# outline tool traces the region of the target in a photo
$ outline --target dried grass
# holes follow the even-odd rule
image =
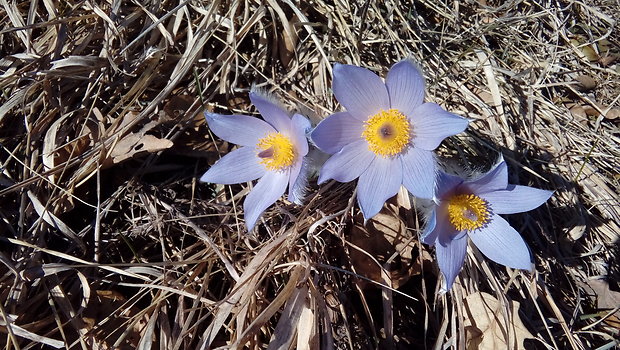
[[[481,291],[498,300],[501,317],[510,322],[515,316],[514,303],[521,304],[517,315],[533,338],[526,341],[525,348],[556,349],[611,348],[618,342],[618,313],[596,307],[602,296],[588,282],[605,278],[609,294],[618,292],[619,159],[620,38],[616,29],[620,8],[616,1],[573,2],[451,2],[241,1],[126,2],[114,1],[33,2],[0,0],[0,231],[0,334],[4,348],[226,348],[271,349],[464,348],[477,338],[466,325],[469,297]],[[417,239],[422,219],[405,195],[387,205],[383,217],[364,229],[351,196],[353,184],[312,185],[306,204],[300,208],[282,200],[266,212],[255,235],[244,233],[240,203],[252,185],[214,186],[197,183],[198,176],[232,146],[212,137],[200,112],[249,113],[247,93],[252,83],[270,90],[317,122],[338,108],[330,91],[332,62],[359,64],[384,74],[393,63],[407,56],[422,62],[428,82],[428,99],[473,120],[468,133],[448,140],[440,151],[452,164],[476,164],[472,171],[490,166],[499,151],[508,160],[514,182],[557,191],[548,205],[530,213],[510,216],[510,221],[524,236],[536,258],[536,272],[531,275],[490,263],[473,249],[452,293],[436,297],[438,273],[427,250]],[[377,243],[386,250],[368,252]]]

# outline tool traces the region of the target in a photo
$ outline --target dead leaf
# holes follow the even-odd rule
[[[364,225],[361,214],[355,218],[355,222],[350,234],[350,241],[355,247],[350,250],[351,262],[357,273],[372,280],[382,283],[381,268],[379,264],[383,265],[395,254],[399,255],[391,261],[389,272],[393,288],[397,288],[408,281],[410,277],[420,273],[421,269],[418,263],[418,259],[412,259],[412,251],[414,244],[411,236],[407,233],[406,226],[399,212],[398,198],[394,197],[388,201],[382,210]],[[362,281],[361,286],[365,287],[366,283]]]
[[[578,89],[582,91],[587,91],[592,90],[597,86],[597,82],[592,76],[586,75],[580,75],[575,78],[575,79],[579,84]]]
[[[587,125],[588,123],[588,117],[583,106],[576,104],[570,108],[571,115],[575,118],[576,121],[583,125]]]
[[[525,327],[518,315],[519,303],[515,301],[509,301],[510,313],[509,318],[509,324],[507,324],[504,316],[503,307],[497,299],[488,293],[481,292],[477,292],[467,296],[464,301],[464,324],[466,332],[466,344],[468,350],[478,349],[485,350],[523,349],[524,345],[524,338],[535,338]]]
[[[161,113],[160,116],[165,120],[177,120],[183,116],[191,107],[195,100],[195,99],[190,96],[186,95],[178,95],[173,97],[163,106],[163,116]]]
[[[607,67],[613,64],[620,56],[618,55],[608,55],[601,57],[599,60],[599,64],[604,67]]]
[[[597,309],[612,309],[616,308],[620,306],[620,292],[613,291],[611,290],[607,281],[599,279],[595,280],[589,280],[585,282],[592,290],[596,294]],[[613,314],[617,317],[620,317],[620,310]]]
[[[294,24],[297,20],[297,16],[294,16],[289,20],[284,10],[280,7],[279,2],[272,0],[268,0],[268,2],[271,7],[277,14],[282,25],[282,40],[279,41],[279,51],[282,64],[286,67],[295,56],[296,52],[295,48],[297,44],[298,36]]]
[[[616,108],[612,108],[606,113],[604,117],[609,120],[614,120],[620,117],[620,109]]]
[[[584,104],[583,106],[584,112],[585,110],[586,115],[591,116],[596,116],[600,115],[599,110],[594,107],[590,105]]]
[[[155,153],[169,148],[173,146],[173,142],[167,139],[160,139],[152,135],[130,134],[118,142],[111,153],[111,157],[114,164],[116,164],[126,160],[138,154],[145,153]]]
[[[576,49],[577,47],[577,54],[582,58],[584,58],[591,62],[595,62],[595,61],[599,60],[600,56],[599,55],[592,44],[581,44],[580,41],[585,41],[585,38],[580,37],[578,38],[583,40],[571,39],[571,45],[572,43]]]
[[[96,348],[107,349],[113,349],[108,339],[116,339],[109,334],[114,334],[118,337],[123,332],[128,332],[124,345],[132,348],[136,348],[140,339],[140,335],[146,326],[150,318],[149,314],[145,313],[141,316],[138,308],[134,306],[128,308],[123,306],[126,301],[125,296],[118,291],[110,290],[97,290],[84,311],[81,318],[85,325],[88,332],[85,341]],[[128,330],[120,325],[127,319],[135,318],[139,316],[139,320]],[[101,322],[110,315],[119,315],[122,314],[122,317],[111,318],[108,322]]]

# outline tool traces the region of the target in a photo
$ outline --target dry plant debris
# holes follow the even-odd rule
[[[607,303],[618,298],[620,274],[618,241],[620,229],[619,181],[620,35],[617,29],[620,7],[614,0],[572,1],[329,1],[251,0],[122,2],[89,0],[65,2],[0,0],[0,344],[7,349],[47,348],[278,349],[466,348],[472,344],[496,344],[498,334],[511,334],[498,342],[531,349],[608,349],[618,344],[618,307]],[[212,137],[200,112],[250,113],[247,93],[252,83],[270,90],[316,122],[339,108],[330,91],[332,62],[362,65],[383,75],[392,64],[407,56],[421,62],[427,79],[428,99],[474,121],[466,133],[448,140],[440,152],[454,164],[476,164],[487,169],[500,151],[509,162],[515,183],[556,190],[553,200],[542,209],[509,218],[531,246],[537,271],[530,275],[491,264],[473,248],[452,292],[438,296],[438,271],[417,236],[425,218],[402,198],[386,207],[388,214],[396,207],[405,229],[396,231],[407,240],[385,235],[394,248],[367,259],[376,265],[371,269],[359,266],[359,211],[350,199],[352,184],[312,185],[305,205],[299,207],[281,200],[265,214],[256,233],[248,236],[239,220],[244,196],[252,185],[214,186],[197,183],[197,177],[232,146]],[[515,331],[499,333],[471,308],[482,302],[492,311],[499,327]],[[367,232],[382,234],[377,224]]]

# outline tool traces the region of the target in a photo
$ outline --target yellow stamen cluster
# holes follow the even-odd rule
[[[489,222],[491,213],[487,202],[476,195],[470,194],[463,194],[459,195],[455,195],[448,200],[448,214],[450,223],[459,231],[464,230],[471,231],[482,227]]]
[[[396,109],[390,109],[388,110],[383,110],[376,114],[369,117],[365,124],[362,136],[368,143],[369,150],[376,154],[385,158],[394,156],[404,151],[410,143],[412,133],[411,126],[406,116]]]
[[[270,133],[265,137],[260,139],[257,145],[258,152],[257,156],[261,159],[260,163],[265,165],[268,170],[277,171],[283,170],[291,166],[295,160],[295,150],[291,140],[287,137],[280,133]]]

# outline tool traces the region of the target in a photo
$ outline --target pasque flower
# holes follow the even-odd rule
[[[422,237],[424,243],[435,246],[438,265],[446,280],[446,290],[450,289],[464,262],[469,238],[478,249],[488,258],[500,264],[518,269],[531,270],[532,264],[528,247],[518,232],[498,214],[510,214],[528,211],[538,207],[549,199],[553,192],[530,187],[508,184],[507,164],[502,160],[491,170],[474,180],[465,180],[457,176],[440,173],[438,177],[436,196],[429,221]]]
[[[405,60],[396,64],[390,69],[385,81],[367,69],[351,65],[335,64],[333,71],[333,91],[336,98],[346,110],[331,115],[321,122],[311,134],[312,141],[323,151],[332,155],[322,167],[318,180],[319,184],[331,179],[346,183],[359,177],[357,188],[357,199],[365,218],[369,219],[379,212],[386,200],[395,195],[403,184],[412,195],[424,198],[433,198],[436,175],[436,162],[432,151],[447,137],[461,132],[469,125],[467,120],[444,110],[436,103],[423,103],[425,91],[424,77],[413,62]]]
[[[201,177],[201,181],[222,184],[233,184],[260,179],[244,201],[244,217],[248,231],[252,230],[261,213],[283,195],[288,185],[289,190],[288,197],[290,201],[299,203],[306,184],[306,177],[302,172],[304,156],[308,153],[308,145],[305,132],[310,128],[309,120],[299,114],[294,114],[292,117],[275,102],[263,94],[252,91],[249,96],[251,101],[256,107],[264,119],[241,115],[225,115],[205,113],[206,120],[213,133],[224,140],[242,146],[225,156],[216,163]]]

